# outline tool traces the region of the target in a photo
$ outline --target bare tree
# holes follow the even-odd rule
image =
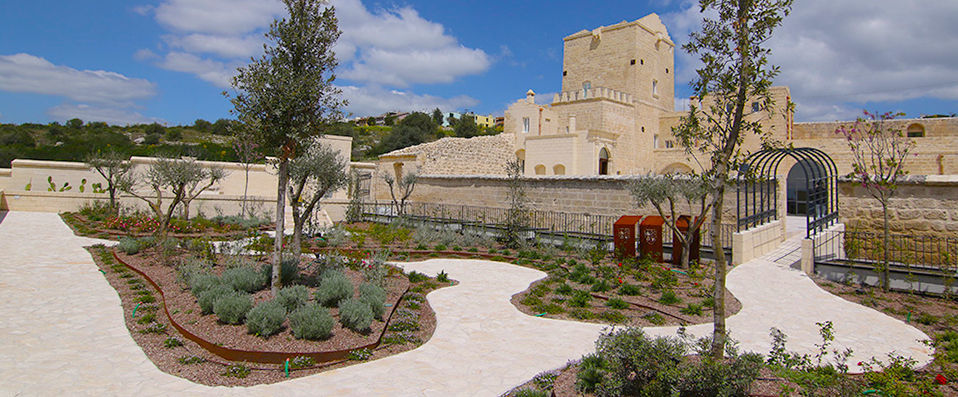
[[[289,199],[291,204],[294,226],[292,249],[299,250],[301,246],[303,226],[316,209],[321,199],[331,193],[345,186],[347,179],[346,169],[347,165],[346,160],[341,157],[337,151],[326,145],[318,145],[306,154],[290,161]]]
[[[508,183],[508,195],[510,206],[507,214],[506,225],[506,242],[509,246],[518,247],[521,241],[521,234],[529,225],[530,220],[528,206],[528,201],[524,184],[522,180],[523,172],[521,162],[517,159],[507,163]]]
[[[658,176],[650,174],[630,182],[629,188],[638,208],[650,203],[664,220],[667,227],[679,238],[678,242],[673,241],[673,245],[677,243],[682,244],[681,267],[688,268],[689,264],[689,255],[693,237],[697,235],[706,218],[713,204],[708,199],[708,183],[699,176],[691,175],[666,175]],[[692,217],[687,229],[684,233],[680,230],[677,224],[681,210],[676,210],[676,204],[682,205],[690,211],[698,211]]]
[[[881,286],[886,292],[889,288],[889,272],[890,230],[888,208],[889,201],[896,192],[898,179],[909,173],[903,167],[914,142],[906,137],[901,128],[889,126],[887,122],[905,114],[888,112],[883,114],[871,113],[866,110],[863,117],[859,117],[853,126],[848,127],[841,125],[835,132],[844,136],[852,154],[852,172],[848,175],[859,182],[881,204],[883,213],[883,259],[877,270],[881,273]]]
[[[188,185],[182,200],[182,210],[181,217],[185,220],[189,220],[190,216],[190,203],[204,191],[211,187],[215,181],[219,181],[225,178],[228,174],[223,168],[217,167],[211,167],[207,170],[208,174],[205,179],[198,179],[191,181]],[[206,184],[206,179],[207,179],[213,183]]]
[[[418,170],[405,173],[399,176],[398,180],[386,171],[382,176],[389,189],[393,206],[396,210],[395,212],[398,217],[403,217],[405,214],[405,206],[406,202],[413,192],[418,181]]]
[[[166,238],[172,216],[178,205],[182,203],[188,192],[190,186],[195,183],[199,186],[196,190],[197,195],[219,181],[224,173],[205,168],[191,158],[179,159],[159,158],[149,166],[144,174],[130,178],[126,178],[118,188],[124,192],[146,202],[154,214],[159,226],[155,234],[161,241]],[[170,194],[170,204],[164,208],[164,193]],[[140,193],[140,188],[146,188],[152,191],[152,195]]]
[[[249,130],[254,127],[243,125],[239,127],[231,127],[237,129],[234,135],[234,139],[232,147],[244,170],[244,189],[241,212],[241,217],[246,217],[248,212],[248,196],[249,174],[251,167],[256,163],[261,161],[265,158],[259,150],[260,146],[256,143],[255,138]]]
[[[107,184],[106,189],[109,194],[109,210],[115,215],[118,211],[118,207],[116,195],[119,185],[126,183],[126,177],[132,168],[131,164],[126,157],[113,150],[109,150],[105,152],[97,152],[88,154],[85,160],[88,166],[94,169],[103,177]]]

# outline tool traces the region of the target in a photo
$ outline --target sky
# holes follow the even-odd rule
[[[157,122],[167,125],[188,125],[199,119],[231,118],[232,105],[224,95],[237,68],[262,55],[263,35],[272,20],[285,14],[280,0],[84,0],[5,1],[0,7],[0,123],[51,122],[77,118],[120,125]],[[402,1],[332,0],[343,33],[335,48],[339,63],[336,82],[349,102],[346,111],[352,116],[376,115],[388,111],[445,110],[499,115],[530,88],[547,102],[561,87],[562,39],[570,34],[658,13],[673,39],[679,46],[687,41],[689,32],[699,29],[702,17],[696,2],[685,0],[609,1],[525,0],[410,0]],[[790,86],[798,121],[852,120],[864,110],[905,112],[908,117],[958,113],[958,11],[958,0],[799,0],[768,44],[772,51],[771,62],[782,69],[774,84]],[[676,107],[683,108],[698,61],[676,49]]]

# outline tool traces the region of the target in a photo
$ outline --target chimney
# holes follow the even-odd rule
[[[528,103],[533,104],[535,103],[535,95],[534,91],[530,89],[530,90],[527,91],[526,95],[526,99]]]

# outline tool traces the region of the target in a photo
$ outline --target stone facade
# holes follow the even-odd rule
[[[890,231],[897,234],[930,235],[942,237],[958,237],[958,175],[930,176],[912,176],[900,183],[895,195],[889,202],[890,224]],[[864,187],[851,181],[840,182],[840,213],[842,222],[846,224],[846,230],[853,231],[879,232],[883,230],[883,216],[880,202],[872,197]]]

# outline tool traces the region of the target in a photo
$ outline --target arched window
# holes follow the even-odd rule
[[[601,175],[609,175],[609,160],[610,158],[609,153],[606,148],[602,148],[599,153],[598,174]]]
[[[565,175],[565,169],[564,165],[560,164],[558,164],[553,167],[554,175]]]
[[[925,132],[924,127],[920,124],[916,123],[908,126],[907,131],[907,137],[925,137]]]
[[[524,175],[525,171],[525,154],[526,154],[524,149],[519,149],[521,150],[516,151],[516,157],[518,162],[519,162],[521,170]]]
[[[591,89],[591,82],[589,81],[585,81],[587,82],[583,82],[583,98],[588,98],[589,92]]]
[[[546,168],[544,165],[540,164],[535,166],[535,174],[538,175],[545,175],[546,173]]]
[[[652,95],[654,96],[658,96],[658,91],[657,87],[658,83],[657,80],[653,80],[652,83]]]

